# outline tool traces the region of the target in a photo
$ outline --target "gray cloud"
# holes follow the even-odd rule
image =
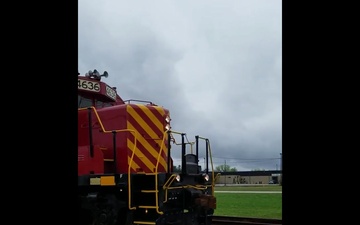
[[[190,138],[199,135],[210,138],[215,164],[227,164],[240,170],[265,169],[275,169],[279,166],[282,149],[282,52],[281,1],[256,0],[194,1],[141,1],[109,0],[101,2],[93,0],[79,0],[79,70],[82,74],[92,69],[109,71],[108,84],[115,86],[123,99],[135,99],[148,100],[168,108],[172,116],[172,126],[174,130],[186,132]]]

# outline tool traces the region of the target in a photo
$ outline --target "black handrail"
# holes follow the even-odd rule
[[[116,155],[117,157],[116,151],[117,153],[116,148],[116,133],[117,133],[116,131],[112,131],[113,135],[113,149],[114,165],[114,174],[118,173],[117,172],[117,160]]]
[[[90,150],[90,157],[93,158],[94,154],[93,138],[92,137],[92,121],[91,112],[92,108],[90,106],[88,109],[88,118],[89,126],[88,124],[89,128],[89,140],[90,144],[89,142]]]

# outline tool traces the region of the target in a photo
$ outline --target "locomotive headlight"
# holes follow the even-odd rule
[[[203,177],[205,181],[209,181],[209,175],[207,174],[203,174]]]
[[[169,115],[168,114],[165,118],[166,125],[165,126],[165,130],[168,131],[171,129],[170,124],[170,122],[171,120]]]
[[[181,177],[180,176],[178,173],[175,178],[177,182],[180,182]]]
[[[168,124],[170,121],[171,120],[169,116],[166,116],[165,120]]]
[[[170,130],[170,128],[171,128],[169,124],[168,123],[165,127],[166,131]]]

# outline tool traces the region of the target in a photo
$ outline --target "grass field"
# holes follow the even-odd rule
[[[217,199],[217,208],[215,211],[214,215],[229,216],[254,217],[257,218],[267,218],[282,219],[282,193],[265,193],[266,191],[282,191],[282,186],[276,185],[258,185],[256,186],[227,186],[215,187],[215,195]],[[220,191],[259,191],[260,193],[229,193],[217,192]],[[264,194],[260,192],[264,191]]]

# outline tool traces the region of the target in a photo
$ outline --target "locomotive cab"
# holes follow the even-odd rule
[[[85,74],[85,77],[78,77],[78,108],[92,107],[91,106],[99,108],[112,106],[118,104],[124,104],[124,102],[121,98],[117,93],[115,87],[111,87],[103,82],[101,82],[101,77],[108,77],[108,73],[106,71],[101,75],[97,70],[91,71],[91,70]]]

